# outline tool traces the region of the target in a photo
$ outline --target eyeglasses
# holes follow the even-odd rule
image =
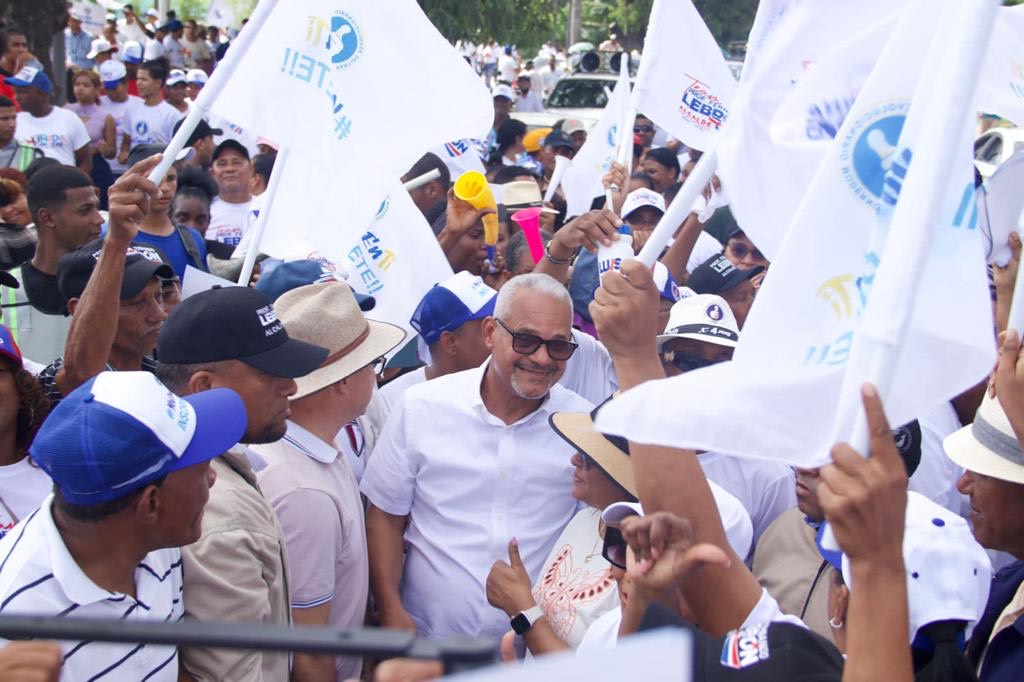
[[[682,372],[688,372],[703,367],[707,367],[725,360],[709,360],[698,355],[677,351],[664,351],[661,355],[662,364],[670,364],[674,366]]]
[[[512,336],[512,347],[515,352],[524,355],[531,355],[537,351],[541,345],[545,345],[550,358],[557,361],[564,361],[569,359],[573,354],[578,346],[575,342],[559,339],[550,339],[546,340],[536,335],[523,332],[515,332],[500,319],[495,318],[496,322]]]
[[[583,471],[588,471],[595,466],[596,466],[596,462],[588,455],[582,451],[578,451],[581,457],[582,465],[581,467]]]
[[[653,132],[654,128],[652,125],[638,125],[633,127],[633,133],[646,133]]]
[[[619,529],[608,526],[606,526],[603,540],[602,553],[602,557],[612,565],[622,570],[626,570],[626,551],[627,545]]]
[[[766,260],[763,254],[757,248],[751,249],[744,244],[738,243],[731,243],[728,247],[733,256],[738,259],[741,260],[745,259],[749,254],[756,260]]]
[[[381,376],[385,368],[387,360],[384,356],[381,356],[372,361],[370,365],[373,369],[375,375],[379,377]]]

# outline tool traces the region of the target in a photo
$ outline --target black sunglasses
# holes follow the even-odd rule
[[[650,125],[637,125],[639,126],[634,126],[633,131],[635,133],[644,133],[651,132],[655,129]]]
[[[372,361],[370,364],[372,366],[374,374],[379,377],[381,376],[385,368],[387,362],[385,357],[381,356]]]
[[[662,362],[666,364],[670,364],[674,366],[682,372],[686,372],[716,364],[722,360],[709,360],[694,354],[677,351],[664,351],[662,354]]]
[[[602,553],[602,557],[612,565],[622,570],[626,570],[626,551],[627,545],[619,529],[608,526],[606,526],[603,542]]]
[[[537,351],[541,345],[545,345],[550,358],[557,361],[564,361],[569,359],[573,354],[579,345],[574,342],[561,339],[551,339],[545,340],[533,334],[522,332],[515,332],[500,319],[494,318],[497,323],[512,336],[512,348],[517,353],[525,355],[531,355]]]

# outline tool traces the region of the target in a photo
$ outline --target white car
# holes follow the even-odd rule
[[[1024,149],[1024,128],[1006,128],[1001,127],[990,129],[977,137],[974,144],[974,163],[982,177],[987,180],[1001,164],[1011,157],[1016,152]]]

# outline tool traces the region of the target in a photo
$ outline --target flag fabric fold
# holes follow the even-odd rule
[[[367,3],[354,0],[293,0],[277,2],[242,60],[209,106],[211,111],[291,150],[290,174],[296,169],[312,181],[306,188],[304,202],[317,207],[315,221],[299,221],[288,215],[287,233],[295,240],[305,239],[327,254],[339,252],[348,236],[368,225],[391,186],[422,154],[438,144],[471,134],[483,138],[493,119],[492,99],[477,75],[429,21],[415,0],[396,0],[386,3]],[[395,121],[411,116],[415,120],[398,132]],[[275,210],[271,217],[274,222],[282,216]],[[268,224],[268,231],[280,229],[277,224]]]
[[[859,403],[857,387],[871,372],[872,347],[893,342],[907,317],[910,324],[892,369],[892,390],[883,394],[891,423],[903,424],[983,380],[994,360],[994,340],[983,248],[978,229],[970,162],[970,125],[964,119],[956,143],[957,161],[930,195],[941,205],[940,218],[921,253],[894,253],[889,221],[895,215],[923,208],[899,203],[901,185],[914,170],[913,155],[929,145],[950,145],[950,139],[924,139],[921,113],[940,107],[950,91],[931,85],[938,82],[936,50],[943,49],[938,13],[935,0],[914,0],[905,10],[806,190],[743,329],[733,361],[637,387],[610,404],[599,414],[598,429],[637,441],[771,459],[808,467],[827,463],[833,442],[849,439]],[[899,289],[899,269],[913,266],[915,257],[926,259],[917,296]],[[885,285],[879,293],[873,287],[884,275]],[[670,409],[651,410],[650,405],[671,405]],[[940,4],[948,9],[955,0]]]
[[[736,82],[724,59],[722,52],[691,0],[655,0],[651,10],[644,46],[644,51],[633,92],[634,107],[687,146],[701,150],[709,149],[726,119],[736,90]]]

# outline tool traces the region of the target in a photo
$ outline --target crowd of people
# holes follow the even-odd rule
[[[1014,260],[994,273],[993,326],[1000,359],[989,380],[905,425],[890,425],[874,387],[861,390],[872,442],[866,454],[838,442],[821,469],[631,442],[596,430],[600,409],[631,387],[730,361],[771,264],[716,198],[725,190],[714,179],[652,269],[632,260],[599,277],[597,251],[624,235],[638,254],[702,153],[659,137],[651,118],[636,115],[631,165],[612,164],[591,210],[569,216],[560,190],[544,203],[557,156],[572,158],[586,141],[587,127],[572,118],[533,131],[508,114],[532,108],[564,69],[557,48],[545,47],[543,67],[494,44],[457,46],[493,86],[494,122],[483,151],[489,181],[501,192],[497,209],[478,209],[453,194],[453,170],[435,153],[424,154],[401,179],[437,176],[409,191],[454,273],[422,293],[410,320],[375,320],[375,300],[347,284],[344,269],[324,256],[284,261],[263,256],[248,286],[218,286],[183,298],[182,281],[190,267],[237,281],[274,164],[276,144],[214,117],[201,120],[161,183],[147,180],[226,47],[212,30],[126,7],[93,39],[70,13],[66,37],[72,104],[52,104],[53,82],[16,26],[0,30],[0,556],[0,613],[160,622],[182,621],[403,629],[422,637],[487,636],[507,666],[574,649],[582,657],[658,627],[681,627],[693,636],[694,680],[1014,680],[1024,658],[1024,350],[1005,317],[1017,274],[1021,240],[1011,237]],[[428,679],[442,674],[438,662],[131,643],[15,641],[0,649],[0,679],[259,680]],[[523,208],[541,208],[539,252],[510,215]],[[496,212],[500,228],[492,256],[485,239],[484,219]]]

